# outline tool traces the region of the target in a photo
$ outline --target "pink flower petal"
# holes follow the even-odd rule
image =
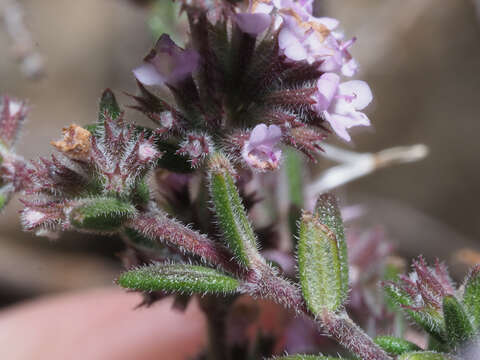
[[[143,84],[148,86],[155,85],[164,85],[165,79],[157,70],[154,65],[149,63],[145,63],[133,70],[133,72],[137,80]]]
[[[258,35],[264,31],[270,26],[272,19],[270,15],[263,13],[256,13],[252,14],[248,13],[240,13],[235,15],[235,21],[239,28],[244,32],[255,36]]]
[[[340,21],[334,18],[326,17],[321,17],[319,18],[313,18],[315,19],[312,21],[318,22],[328,28],[326,29],[332,30],[338,27]]]
[[[373,95],[371,89],[365,81],[357,80],[353,80],[339,84],[339,94],[349,96],[353,96],[353,98],[350,102],[354,109],[361,110],[368,106],[373,99]]]
[[[338,75],[334,73],[326,73],[321,76],[317,82],[317,87],[318,91],[315,95],[317,112],[323,111],[327,109],[330,105],[333,99],[337,92],[339,84],[340,79]]]

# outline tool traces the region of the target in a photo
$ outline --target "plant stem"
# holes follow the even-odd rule
[[[345,312],[338,314],[327,312],[325,312],[321,317],[319,324],[322,330],[326,330],[327,333],[342,345],[353,353],[360,356],[364,360],[389,360],[393,359],[377,345],[373,341]]]
[[[226,329],[227,331],[226,323],[230,301],[227,299],[218,298],[210,296],[206,296],[200,299],[201,307],[205,314],[207,321],[208,339],[207,360],[226,360],[230,359],[230,355],[228,351],[228,347],[226,341],[227,336]]]
[[[261,297],[270,299],[283,306],[292,309],[298,314],[304,314],[310,317],[315,317],[315,321],[319,324],[321,330],[353,353],[357,355],[363,360],[391,360],[393,359],[377,345],[373,341],[362,329],[351,320],[345,312],[338,314],[330,312],[326,312],[316,317],[309,311],[303,298],[302,292],[299,287],[287,280],[275,274],[273,270],[267,266],[261,270],[262,275],[255,280],[252,276],[249,280],[254,281],[257,286],[251,293],[254,297]]]

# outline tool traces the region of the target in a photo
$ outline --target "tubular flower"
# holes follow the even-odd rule
[[[282,53],[289,59],[293,61],[300,61],[305,60],[310,64],[321,60],[319,70],[327,72],[335,72],[339,71],[345,76],[352,76],[358,71],[358,64],[348,50],[356,40],[355,38],[343,42],[343,34],[334,30],[338,27],[339,23],[337,19],[325,17],[316,17],[312,15],[313,0],[259,0],[250,2],[250,11],[257,13],[278,13],[276,24],[281,27],[279,35],[279,46]]]
[[[262,123],[256,126],[252,131],[249,138],[245,143],[242,151],[242,155],[244,159],[251,167],[260,171],[271,170],[278,168],[281,155],[281,150],[276,146],[281,139],[282,135],[281,129],[275,125],[268,126]]]
[[[269,27],[272,19],[270,15],[263,13],[239,13],[235,15],[234,20],[238,27],[245,33],[255,36],[259,35]]]
[[[168,35],[163,34],[157,42],[154,49],[145,57],[143,64],[132,71],[139,82],[145,85],[156,85],[158,86],[166,84],[174,86],[188,78],[197,67],[199,62],[199,56],[197,52],[193,50],[183,50],[174,43]]]
[[[358,80],[354,80],[341,83],[338,75],[334,73],[324,73],[317,82],[317,91],[314,95],[316,102],[314,106],[315,110],[325,118],[337,135],[347,141],[351,139],[347,131],[351,127],[363,125],[364,126],[370,126],[370,121],[366,115],[358,110],[364,109],[372,100],[373,96],[369,86],[366,82]]]

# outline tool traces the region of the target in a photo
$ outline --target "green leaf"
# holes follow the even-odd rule
[[[256,237],[248,218],[232,176],[233,170],[227,158],[221,154],[215,154],[210,157],[209,168],[210,191],[215,210],[215,214],[217,218],[219,226],[223,233],[228,246],[236,256],[239,262],[246,267],[251,267],[252,262],[262,259],[258,253]]]
[[[158,291],[188,293],[198,293],[203,294],[208,293],[217,294],[215,293],[231,294],[235,293],[239,285],[238,280],[223,274],[213,269],[200,266],[181,264],[154,264],[130,270],[121,274],[118,280],[119,285],[125,288],[140,291]]]
[[[70,221],[72,225],[80,229],[105,232],[111,232],[119,229],[125,220],[134,216],[137,212],[136,208],[131,204],[122,201],[116,198],[102,197],[88,199],[88,200],[83,204],[73,209],[70,215]]]
[[[150,198],[150,190],[148,185],[146,181],[144,180],[140,180],[136,185],[133,195],[133,201],[138,204],[146,204],[149,202]]]
[[[480,330],[480,265],[477,265],[470,273],[467,277],[464,285],[463,300],[464,307],[467,312],[471,317],[474,326],[476,330]]]
[[[428,351],[426,352],[414,352],[402,354],[398,359],[399,360],[452,360],[454,359],[446,354]]]
[[[346,298],[345,287],[342,276],[343,272],[339,246],[335,235],[332,231],[320,222],[319,217],[305,211],[302,217],[300,224],[298,247],[298,258],[300,281],[304,297],[308,307],[313,314],[317,315],[321,315],[324,310],[337,311],[341,309]]]
[[[335,235],[339,251],[339,259],[341,266],[341,281],[342,287],[341,289],[344,302],[347,297],[349,289],[349,271],[347,247],[344,230],[343,219],[342,221],[340,210],[336,197],[332,193],[321,194],[316,205],[316,213],[320,222],[332,231]]]
[[[121,115],[121,111],[115,96],[111,89],[106,89],[102,94],[100,101],[98,119],[99,123],[104,123],[106,113],[113,120],[117,119]]]
[[[443,310],[445,325],[447,332],[447,339],[450,346],[454,347],[464,342],[474,335],[474,330],[470,321],[461,303],[453,296],[448,295],[443,298]]]
[[[446,337],[443,319],[440,313],[431,311],[423,311],[425,310],[415,311],[407,307],[413,305],[407,294],[393,284],[389,283],[383,287],[390,304],[394,304],[406,314],[422,328],[431,335],[435,337],[439,342],[444,342]]]
[[[403,339],[391,336],[379,336],[374,339],[375,343],[388,353],[392,355],[398,355],[402,354],[406,352],[410,352],[420,350],[422,349],[415,344]]]

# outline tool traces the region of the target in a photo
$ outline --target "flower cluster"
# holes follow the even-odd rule
[[[32,163],[30,170],[30,183],[24,189],[29,198],[22,200],[26,206],[22,211],[22,220],[25,228],[49,235],[45,231],[66,230],[72,228],[85,231],[108,232],[115,230],[124,220],[136,214],[139,207],[146,204],[149,199],[148,189],[144,181],[145,176],[162,155],[154,143],[154,137],[124,122],[121,114],[115,114],[104,110],[101,114],[102,121],[88,129],[73,124],[63,130],[63,139],[51,143],[60,153],[60,157],[52,155],[51,160],[45,159]],[[108,90],[103,94],[103,99],[114,96]]]
[[[133,98],[138,102],[134,107],[141,111],[156,123],[163,138],[177,145],[177,153],[189,158],[193,167],[202,166],[204,158],[216,150],[221,149],[231,156],[258,171],[278,169],[281,154],[280,143],[297,148],[310,157],[321,150],[321,143],[328,133],[325,121],[342,139],[351,140],[346,129],[358,125],[369,125],[369,119],[361,111],[372,101],[372,94],[367,84],[361,81],[341,82],[340,76],[352,76],[359,67],[348,50],[355,39],[344,41],[342,33],[337,31],[338,21],[331,18],[319,18],[312,15],[312,1],[273,0],[243,2],[183,1],[182,10],[186,12],[189,22],[191,36],[184,49],[175,44],[166,34],[162,36],[140,66],[133,70],[140,89],[140,95]],[[148,90],[144,86],[155,86],[155,92]],[[162,96],[156,95],[156,89],[161,90]],[[171,96],[164,95],[167,88]]]
[[[369,126],[370,122],[367,116],[361,112],[372,100],[373,96],[368,85],[362,81],[354,81],[340,82],[340,75],[348,77],[354,76],[358,69],[358,64],[349,51],[349,49],[357,39],[344,40],[343,32],[337,31],[339,20],[331,18],[313,16],[313,0],[296,1],[292,0],[251,0],[249,10],[255,14],[272,14],[274,26],[279,28],[279,49],[291,61],[306,61],[310,64],[318,63],[318,69],[324,73],[317,82],[317,91],[314,96],[315,101],[314,108],[330,125],[337,135],[347,141],[351,139],[346,129],[360,125]]]

